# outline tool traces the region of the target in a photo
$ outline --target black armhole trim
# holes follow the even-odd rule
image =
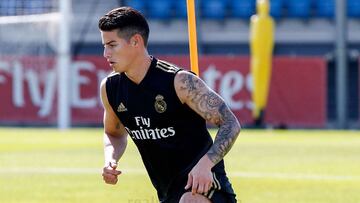
[[[109,76],[108,78],[107,76],[106,85],[106,94],[108,101],[114,112],[116,112],[115,106],[113,102],[114,102],[114,99],[112,94],[110,93],[113,92],[112,89],[113,83],[112,85],[113,81],[113,77],[115,76]]]

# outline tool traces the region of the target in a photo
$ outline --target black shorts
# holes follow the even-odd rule
[[[237,202],[235,193],[230,182],[226,175],[227,174],[223,174],[215,173],[213,171],[213,177],[214,181],[210,190],[206,193],[202,194],[203,195],[209,199],[210,199],[212,203],[235,203]],[[185,190],[184,188],[186,184],[187,180],[187,177],[180,182],[183,184],[178,184],[178,187],[176,187],[172,188],[172,194],[170,194],[168,199],[164,201],[161,201],[161,203],[178,203],[183,194],[187,192],[191,191],[191,189]]]

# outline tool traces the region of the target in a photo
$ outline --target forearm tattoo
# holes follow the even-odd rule
[[[219,107],[219,112],[221,117],[223,121],[218,131],[213,145],[210,149],[207,154],[210,160],[215,164],[216,164],[221,161],[226,154],[227,154],[235,142],[240,130],[240,126],[237,120],[225,103],[222,103]]]
[[[187,92],[186,96],[187,94],[189,100],[195,108],[194,110],[198,112],[201,115],[208,121],[219,126],[219,130],[215,138],[214,144],[210,149],[207,154],[210,160],[215,164],[222,160],[224,156],[228,153],[235,141],[238,135],[240,130],[240,126],[235,116],[221,98],[221,97],[211,90],[208,89],[203,82],[194,76],[187,74],[183,74],[180,80],[181,84],[180,89]]]

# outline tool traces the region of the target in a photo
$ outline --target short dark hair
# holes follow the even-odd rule
[[[147,45],[149,34],[149,26],[144,16],[138,11],[130,7],[120,7],[112,10],[100,18],[98,26],[101,31],[112,31],[118,29],[118,36],[127,40],[131,40],[129,39],[136,34],[140,34],[144,41],[144,46],[147,47]]]

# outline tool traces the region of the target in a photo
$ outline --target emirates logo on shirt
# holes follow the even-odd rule
[[[135,122],[138,127],[138,129],[131,129],[127,127],[125,127],[126,130],[132,138],[134,140],[155,140],[162,139],[175,136],[176,132],[174,128],[175,127],[157,128],[151,128],[150,119],[151,118],[146,118],[139,116],[141,117],[134,117]]]

